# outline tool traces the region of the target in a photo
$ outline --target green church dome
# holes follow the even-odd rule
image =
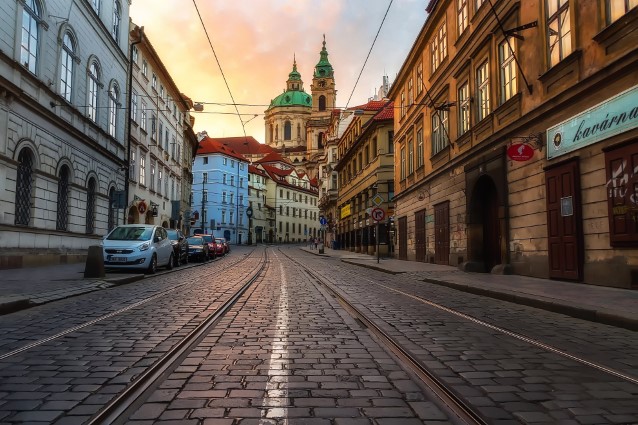
[[[299,106],[311,108],[312,106],[312,97],[305,92],[301,91],[288,90],[273,99],[270,104],[269,109],[274,107],[283,106]]]

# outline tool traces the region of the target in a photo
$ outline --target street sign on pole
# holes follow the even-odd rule
[[[321,225],[324,226],[327,224],[327,219],[325,217],[321,216],[319,220]]]
[[[382,221],[385,217],[385,211],[381,208],[374,208],[371,213],[371,215],[374,221],[378,222]]]

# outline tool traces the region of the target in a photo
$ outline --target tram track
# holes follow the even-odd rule
[[[123,423],[131,412],[138,406],[139,402],[144,400],[147,393],[163,380],[166,375],[179,364],[182,359],[208,334],[236,303],[249,288],[265,274],[269,263],[267,250],[264,250],[263,261],[254,269],[249,274],[239,289],[218,308],[210,314],[159,359],[149,367],[121,392],[106,405],[85,424],[89,425]]]
[[[365,314],[346,298],[324,278],[311,270],[303,264],[280,250],[279,251],[292,262],[304,270],[306,274],[327,290],[354,319],[365,327],[391,352],[418,377],[421,381],[459,420],[466,424],[485,425],[489,423],[468,404],[447,385],[439,379],[413,355]]]
[[[535,355],[544,357],[553,355],[555,359],[562,357],[564,362],[573,362],[570,371],[566,371],[565,379],[577,371],[588,377],[597,376],[591,385],[602,385],[609,389],[611,383],[616,382],[614,388],[626,388],[626,398],[637,392],[638,378],[630,371],[611,367],[586,357],[583,352],[575,352],[569,349],[562,349],[544,341],[506,328],[455,309],[429,299],[421,294],[415,294],[389,284],[370,279],[360,273],[354,273],[350,270],[330,268],[331,278],[319,269],[315,272],[311,264],[304,263],[288,255],[284,254],[293,262],[304,268],[309,277],[327,289],[344,307],[354,318],[365,326],[377,337],[386,343],[387,348],[396,355],[454,412],[463,420],[470,423],[477,419],[483,423],[490,422],[487,418],[481,418],[483,411],[479,406],[480,415],[476,415],[472,407],[467,405],[463,396],[457,397],[456,391],[445,388],[453,386],[441,382],[438,378],[428,371],[424,361],[411,354],[411,349],[422,349],[429,350],[428,346],[403,333],[397,323],[383,317],[394,317],[390,307],[376,311],[369,308],[364,300],[353,301],[352,296],[344,292],[345,288],[335,285],[334,275],[338,274],[349,285],[363,284],[367,287],[375,286],[380,289],[377,297],[384,298],[390,293],[407,298],[418,304],[413,304],[413,309],[419,310],[418,303],[434,311],[439,311],[456,318],[454,322],[457,327],[463,322],[485,329],[485,335],[499,339],[499,334],[515,340],[514,347],[529,346],[532,350],[542,350]],[[458,350],[473,350],[469,344],[465,349],[459,347]],[[537,368],[538,363],[530,363],[532,369]],[[367,291],[367,297],[376,297],[371,292]],[[404,350],[404,346],[413,348]],[[446,381],[445,375],[439,375]],[[466,384],[471,384],[471,377]],[[565,382],[558,378],[557,382]],[[508,380],[511,386],[513,381]],[[450,328],[455,328],[453,323]],[[441,322],[440,318],[435,322]]]
[[[194,284],[191,282],[186,282],[171,287],[170,289],[164,290],[149,297],[143,299],[132,304],[83,323],[70,327],[48,337],[42,338],[3,354],[0,354],[0,361],[7,359],[47,343],[54,341],[70,334],[94,325],[108,319],[113,318],[142,306],[148,303],[162,298],[181,290],[185,287]],[[250,256],[254,250],[235,261],[228,263],[224,263],[218,271],[220,273],[235,267],[249,260]]]

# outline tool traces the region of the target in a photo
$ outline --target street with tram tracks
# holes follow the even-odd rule
[[[635,332],[468,294],[427,283],[414,274],[391,275],[308,254],[294,246],[276,247],[235,248],[230,256],[197,266],[179,269],[141,281],[48,304],[3,316],[0,320],[0,423],[58,423],[293,424],[542,423],[586,424],[605,423],[638,423],[638,343]]]

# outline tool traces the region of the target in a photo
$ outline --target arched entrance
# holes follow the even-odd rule
[[[477,181],[472,192],[469,206],[468,235],[468,244],[470,261],[482,263],[485,272],[490,272],[494,266],[502,263],[501,252],[501,229],[499,215],[499,202],[497,189],[494,182],[491,177],[487,175],[483,175]]]

